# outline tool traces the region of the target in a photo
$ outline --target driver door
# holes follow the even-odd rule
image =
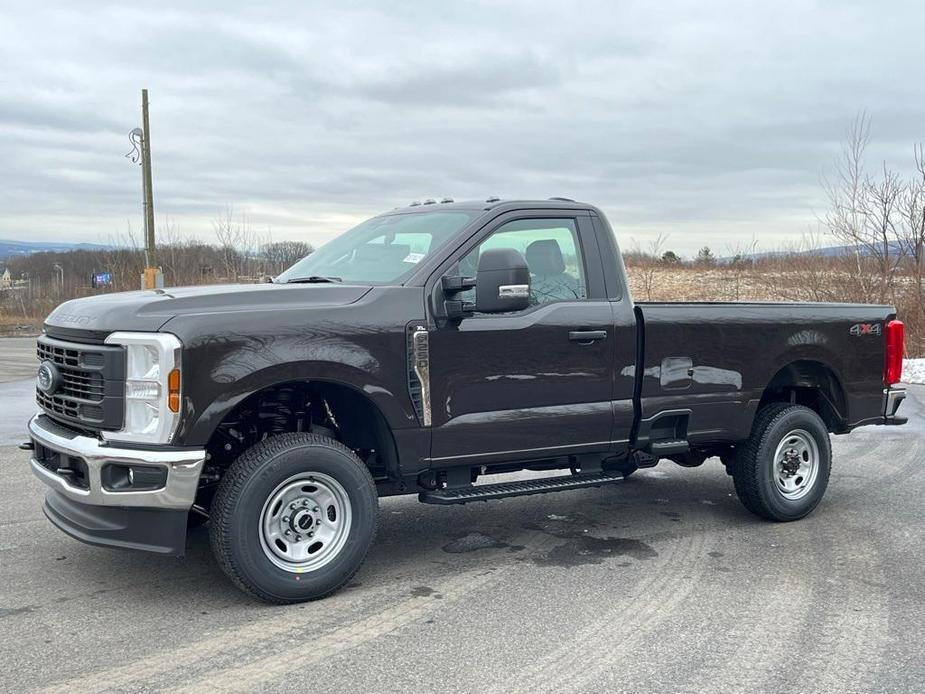
[[[431,463],[441,467],[530,459],[609,450],[613,418],[611,404],[614,350],[612,309],[603,289],[603,274],[590,217],[574,211],[565,216],[544,210],[541,216],[505,215],[485,234],[460,252],[459,264],[447,273],[474,276],[481,250],[492,248],[513,248],[524,254],[531,271],[531,304],[526,310],[499,314],[475,314],[438,328],[430,334],[430,360],[432,379],[432,438]]]

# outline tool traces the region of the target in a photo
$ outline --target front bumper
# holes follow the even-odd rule
[[[205,457],[204,450],[159,449],[155,450],[120,448],[60,426],[45,415],[39,414],[29,421],[29,431],[33,449],[31,467],[34,474],[50,488],[44,504],[45,514],[56,526],[77,539],[93,544],[133,548],[164,553],[183,554],[187,514],[194,502]],[[135,478],[164,480],[151,487],[150,482],[144,489],[132,489],[130,484],[112,485],[113,470],[123,471],[132,468]]]
[[[883,403],[884,423],[888,425],[899,425],[904,424],[908,421],[908,417],[901,417],[896,414],[899,407],[906,396],[906,390],[901,388],[884,388]]]

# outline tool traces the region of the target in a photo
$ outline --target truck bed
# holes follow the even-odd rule
[[[742,440],[747,438],[756,408],[780,371],[798,360],[804,360],[806,370],[824,368],[836,382],[841,396],[832,406],[842,418],[837,430],[845,431],[881,417],[884,355],[883,325],[895,315],[891,306],[835,303],[737,302],[637,302],[642,354],[638,386],[640,414],[642,422],[676,406],[690,411],[687,436],[692,443],[716,440]]]

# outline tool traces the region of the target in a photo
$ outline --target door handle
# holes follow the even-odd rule
[[[604,330],[578,330],[569,332],[569,340],[574,342],[589,343],[599,340],[604,340],[607,336],[607,332]]]

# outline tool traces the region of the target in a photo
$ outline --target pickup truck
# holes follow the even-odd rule
[[[206,521],[216,560],[237,586],[264,601],[286,603],[322,598],[345,584],[362,564],[377,531],[378,497],[416,493],[423,503],[448,505],[619,483],[637,470],[666,459],[689,468],[718,457],[747,510],[772,521],[794,521],[811,513],[824,495],[831,470],[830,434],[845,434],[862,425],[902,425],[900,375],[905,331],[892,306],[812,303],[634,303],[615,236],[598,208],[569,200],[505,201],[493,198],[476,202],[428,201],[375,216],[336,238],[267,283],[160,289],[102,295],[65,302],[49,315],[38,343],[37,401],[41,411],[29,422],[32,471],[48,486],[43,512],[62,531],[87,543],[182,555],[188,528]]]

